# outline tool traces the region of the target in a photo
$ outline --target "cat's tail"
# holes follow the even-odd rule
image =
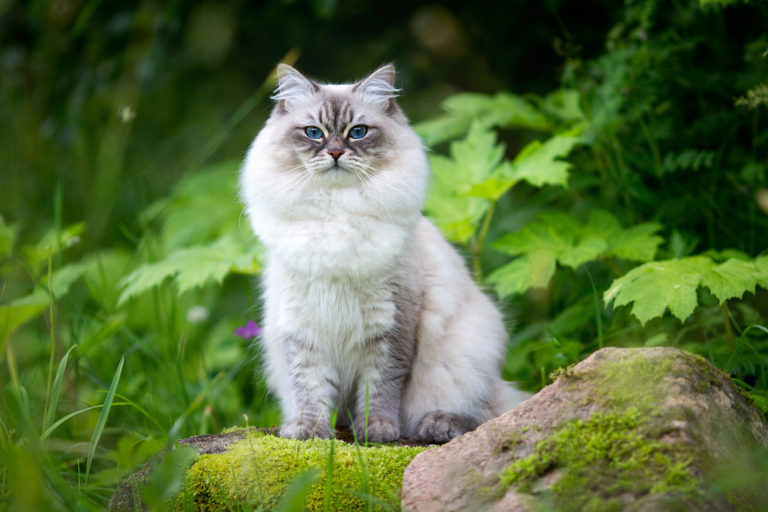
[[[512,383],[499,379],[496,383],[494,406],[494,415],[498,416],[510,410],[529,398],[534,394],[517,389]]]

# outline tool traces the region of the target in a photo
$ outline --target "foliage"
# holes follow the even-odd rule
[[[675,7],[671,12],[652,1],[626,5],[625,16],[609,34],[606,53],[589,61],[570,56],[564,68],[562,88],[544,97],[532,96],[461,94],[443,101],[445,115],[416,126],[429,142],[451,141],[448,153],[430,156],[435,176],[426,211],[449,238],[468,247],[477,280],[491,283],[499,297],[513,300],[522,310],[524,329],[511,335],[515,343],[506,369],[509,376],[526,382],[536,378],[535,372],[571,364],[599,346],[672,343],[702,354],[734,373],[748,388],[758,406],[765,404],[768,339],[764,330],[768,280],[765,256],[768,212],[758,201],[765,182],[766,164],[757,148],[768,132],[758,117],[768,41],[757,32],[731,42],[727,52],[741,52],[743,59],[727,73],[699,55],[726,55],[710,35],[724,30],[723,13],[719,8]],[[699,102],[687,101],[688,88],[694,83]],[[743,357],[755,364],[749,368],[734,365]],[[682,325],[664,314],[667,309]],[[561,312],[552,317],[549,307]],[[472,112],[474,122],[464,120]]]
[[[203,286],[209,281],[220,284],[227,275],[233,272],[249,275],[257,275],[259,268],[257,256],[260,252],[253,236],[248,234],[239,224],[241,207],[233,199],[237,194],[234,183],[234,178],[238,168],[236,163],[220,165],[190,177],[183,181],[168,199],[152,205],[142,214],[146,222],[162,219],[159,245],[167,252],[161,260],[143,265],[124,277],[118,284],[121,290],[119,304],[158,285],[168,278],[174,278],[179,294]]]
[[[615,299],[614,306],[620,306],[635,302],[633,313],[641,323],[662,315],[666,307],[675,316],[683,321],[690,316],[697,305],[696,289],[700,286],[706,286],[721,304],[729,299],[742,297],[745,292],[754,293],[757,284],[768,288],[767,256],[763,256],[753,261],[731,258],[718,265],[710,258],[703,255],[677,259],[651,262],[637,267],[614,281],[612,285],[603,295],[607,303]]]
[[[498,269],[488,277],[489,281],[496,284],[496,290],[501,298],[514,293],[522,293],[533,287],[546,287],[554,273],[556,262],[575,269],[588,261],[609,257],[638,261],[651,261],[662,239],[653,234],[662,227],[654,223],[645,223],[625,229],[620,226],[614,215],[601,210],[592,210],[588,221],[585,225],[574,221],[572,217],[562,213],[545,213],[516,232],[505,236],[496,241],[494,248],[509,254],[523,256]]]
[[[237,161],[268,111],[269,71],[296,43],[303,50],[301,68],[334,81],[348,79],[396,56],[407,90],[401,104],[428,145],[434,178],[425,211],[452,241],[464,247],[478,281],[492,286],[510,317],[516,317],[504,375],[530,390],[545,385],[550,371],[574,363],[601,346],[674,345],[701,354],[734,377],[763,412],[768,412],[768,295],[765,85],[768,81],[768,7],[759,2],[603,2],[602,8],[586,11],[559,0],[546,3],[547,16],[498,16],[465,2],[444,7],[408,5],[396,31],[372,14],[364,19],[372,39],[360,41],[358,5],[330,2],[267,2],[240,6],[241,16],[226,4],[183,2],[163,4],[0,2],[0,168],[0,508],[11,510],[103,510],[116,483],[179,437],[212,432],[241,422],[243,411],[255,426],[275,425],[279,412],[258,372],[259,359],[236,330],[261,316],[252,277],[259,272],[260,249],[244,222],[236,195]],[[152,475],[141,495],[156,506],[179,489],[188,454],[174,452]],[[458,26],[457,48],[427,37]],[[505,35],[524,31],[531,35],[507,45]],[[309,480],[296,482],[296,499],[306,490]],[[327,57],[345,49],[330,69]]]

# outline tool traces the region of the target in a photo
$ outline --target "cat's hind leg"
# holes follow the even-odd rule
[[[489,299],[478,290],[474,289],[462,297],[461,307],[451,308],[450,314],[438,307],[424,309],[420,322],[417,355],[404,393],[401,420],[404,436],[437,442],[444,442],[475,428],[480,424],[494,417],[515,404],[513,389],[500,379],[501,369],[506,350],[506,331],[500,315]]]

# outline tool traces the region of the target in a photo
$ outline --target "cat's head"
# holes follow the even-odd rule
[[[282,64],[278,66],[278,87],[273,97],[276,103],[269,119],[251,148],[246,163],[246,172],[261,173],[265,179],[282,175],[318,187],[368,187],[376,183],[397,185],[413,190],[423,190],[427,177],[427,166],[421,141],[411,128],[395,100],[398,89],[394,86],[395,70],[391,64],[384,65],[362,80],[347,84],[322,84],[306,77],[290,66]]]

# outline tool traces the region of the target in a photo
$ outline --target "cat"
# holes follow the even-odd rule
[[[392,64],[382,66],[366,78],[353,84],[323,84],[307,78],[293,67],[280,64],[273,111],[247,152],[240,175],[241,196],[253,229],[267,250],[262,280],[264,307],[263,346],[268,386],[278,396],[283,414],[280,435],[290,438],[333,437],[330,411],[337,411],[338,425],[350,426],[361,440],[388,442],[403,437],[433,442],[447,441],[508,410],[528,396],[500,379],[507,337],[501,314],[473,281],[460,255],[422,214],[429,174],[425,149],[396,102],[395,70]]]

